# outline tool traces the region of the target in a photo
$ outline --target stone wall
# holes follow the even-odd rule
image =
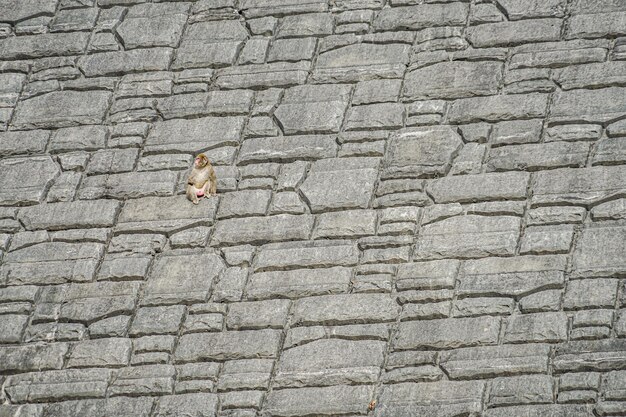
[[[200,417],[408,416],[555,417],[626,415],[626,3],[622,0],[204,0],[186,2],[133,0],[0,0],[0,417]],[[194,153],[207,152],[218,174],[218,195],[193,206],[182,194]]]

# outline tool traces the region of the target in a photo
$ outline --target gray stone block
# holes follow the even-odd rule
[[[274,297],[281,297],[294,298],[319,295],[342,293],[347,292],[352,275],[350,268],[336,267],[333,268],[305,269],[300,270],[286,271],[261,272],[252,274],[246,288],[247,297],[253,299],[266,299]]]
[[[390,138],[384,162],[384,175],[391,178],[398,177],[444,174],[449,168],[453,157],[462,146],[462,142],[459,135],[447,126],[441,127],[409,128],[393,134]]]
[[[565,167],[584,167],[589,153],[590,146],[588,143],[576,142],[552,142],[544,144],[526,144],[522,145],[501,147],[490,150],[489,155],[485,162],[488,171],[506,171],[515,170],[532,171],[546,169]]]
[[[441,319],[424,321],[402,322],[399,326],[399,331],[394,341],[394,350],[418,349],[444,349],[488,345],[493,345],[497,343],[498,336],[500,329],[500,319],[495,317]]]
[[[77,343],[73,348],[68,363],[68,367],[72,368],[95,367],[105,367],[109,368],[126,366],[129,362],[131,350],[131,340],[122,338],[107,338],[103,339],[88,340]]]
[[[182,394],[169,396],[165,396],[161,398],[155,412],[155,417],[172,417],[181,415],[181,413],[185,414],[194,415],[198,417],[210,417],[216,415],[218,406],[218,399],[215,394],[203,393],[193,393],[191,394]]]
[[[441,365],[451,379],[471,379],[514,375],[530,373],[546,373],[548,369],[548,361],[550,350],[549,345],[535,344],[519,345],[467,348],[448,351],[441,354]]]
[[[148,47],[163,46],[176,47],[182,34],[183,28],[186,22],[189,5],[185,4],[143,4],[130,8],[124,20],[117,28],[117,32],[121,38],[126,50],[142,47]]]
[[[281,338],[281,330],[243,330],[241,331],[226,331],[219,333],[200,333],[183,335],[175,352],[175,359],[177,363],[205,360],[222,360],[241,359],[274,358],[277,354]]]
[[[139,290],[139,284],[131,282],[101,282],[99,283],[94,283],[70,286],[66,291],[53,297],[48,301],[60,305],[59,318],[87,323],[120,314],[131,314],[136,306],[136,300]]]
[[[14,23],[40,14],[49,15],[53,15],[56,9],[58,0],[47,0],[43,1],[33,0],[27,0],[23,1],[17,0],[7,0],[4,5],[3,20]]]
[[[26,131],[4,132],[0,132],[0,156],[4,157],[9,156],[23,154],[37,154],[42,153],[46,147],[50,136],[50,132],[42,130],[38,130],[34,131]]]
[[[151,197],[127,201],[121,211],[116,229],[125,232],[150,232],[161,233],[181,230],[196,226],[208,226],[213,222],[217,205],[217,199],[209,199],[201,204],[194,205],[187,201],[185,196],[176,196],[174,197]]]
[[[401,417],[407,417],[415,415],[458,415],[478,413],[480,409],[481,400],[485,387],[485,382],[440,381],[432,383],[404,383],[384,386],[374,416],[379,417],[390,415]]]
[[[531,375],[527,376],[521,376],[506,378],[496,378],[493,382],[488,402],[492,405],[507,405],[552,403],[554,395],[554,382],[551,376],[547,375]]]
[[[84,53],[90,34],[82,32],[71,32],[69,33],[44,33],[30,36],[16,37],[8,37],[4,39],[0,39],[0,48],[3,52],[3,60],[14,59],[28,59],[55,56],[72,55]],[[33,1],[30,0],[25,3],[32,6]]]
[[[274,360],[264,359],[250,359],[246,360],[239,360],[229,361],[225,363],[218,384],[218,390],[265,389],[268,387],[272,371],[274,364]]]
[[[552,312],[548,313],[541,313],[518,315],[512,316],[508,319],[503,341],[507,343],[536,342],[558,342],[567,340],[568,324],[568,319],[565,313],[557,312]]]
[[[376,169],[379,161],[372,159],[359,160],[343,158],[323,160],[313,164],[306,179],[300,189],[312,212],[318,212],[336,209],[367,208],[371,199],[378,174]]]
[[[456,98],[495,94],[502,77],[501,63],[491,62],[479,62],[451,61],[432,65],[409,72],[406,77],[403,90],[403,97],[408,100],[440,98]]]
[[[328,13],[313,13],[311,14],[303,14],[295,16],[287,16],[281,19],[276,34],[277,38],[285,38],[309,36],[313,36],[328,35],[332,34],[333,28],[333,19]]]
[[[528,183],[531,175],[524,173],[507,173],[497,174],[491,173],[485,174],[453,176],[427,182],[427,191],[437,203],[451,203],[458,202],[463,203],[479,201],[502,200],[521,199],[526,197]]]
[[[378,376],[379,368],[382,364],[386,343],[381,341],[352,341],[337,339],[327,339],[313,342],[287,350],[281,356],[275,379],[276,386],[293,388],[307,386],[320,386],[348,384],[366,384],[375,382]]]
[[[613,167],[595,167],[576,170],[559,169],[538,173],[536,179],[532,201],[533,205],[553,205],[557,203],[584,205],[590,205],[618,196],[623,186],[619,180],[625,171],[619,166]]]
[[[382,78],[401,78],[408,62],[409,46],[402,44],[388,44],[384,45],[368,44],[353,44],[319,54],[312,77],[317,82],[344,82],[370,80]]]
[[[572,122],[603,123],[611,121],[623,114],[626,106],[619,98],[624,96],[624,88],[616,87],[610,87],[599,89],[580,89],[556,92],[551,107],[550,120],[554,122]]]
[[[285,134],[320,133],[337,132],[341,126],[348,103],[351,88],[344,86],[324,85],[322,86],[296,86],[286,91],[281,103],[275,112],[275,116]]]
[[[469,8],[465,4],[457,3],[451,3],[449,4],[429,4],[407,7],[396,7],[385,9],[379,13],[374,22],[374,27],[379,30],[399,30],[403,29],[416,30],[423,29],[428,27],[464,25],[468,15]]]
[[[468,41],[475,47],[483,47],[506,46],[523,43],[538,42],[555,41],[559,40],[562,23],[562,19],[538,19],[536,20],[526,20],[514,22],[502,22],[476,26],[470,28],[468,32]]]
[[[247,244],[291,240],[307,239],[311,232],[313,225],[313,218],[309,215],[295,215],[282,214],[274,216],[242,218],[221,220],[216,225],[212,240],[213,245]]]
[[[152,266],[143,294],[142,305],[153,305],[194,303],[207,301],[212,284],[224,267],[222,259],[216,255],[206,254],[179,255],[173,254],[172,255],[159,257]],[[198,270],[204,271],[201,275],[196,274]]]
[[[305,83],[311,63],[307,61],[301,61],[296,63],[282,62],[231,67],[225,68],[220,70],[215,84],[224,89],[261,87],[265,88],[270,87],[287,87]]]
[[[360,294],[346,295],[333,295],[303,298],[296,301],[294,308],[294,314],[291,325],[307,325],[322,324],[329,325],[386,322],[394,321],[399,313],[399,307],[393,298],[386,294]]]
[[[25,226],[27,230],[58,230],[66,228],[105,227],[113,226],[116,217],[120,207],[119,202],[109,201],[76,201],[78,202],[67,203],[45,204],[21,209],[18,218]]]
[[[156,123],[146,140],[145,152],[159,153],[164,151],[198,153],[214,148],[228,145],[237,146],[239,142],[239,137],[243,128],[244,119],[240,117],[224,117],[220,118],[209,117],[190,120],[178,119]],[[207,152],[211,161],[211,152]]]
[[[215,21],[201,22],[188,26],[185,32],[173,65],[175,69],[206,67],[219,67],[232,65],[241,46],[248,36],[244,26],[239,21],[233,20]]]
[[[491,258],[466,261],[458,287],[458,292],[460,296],[480,295],[521,297],[536,292],[554,288],[560,288],[564,286],[565,279],[566,261],[565,257],[553,256],[527,256],[511,258]]]
[[[5,383],[5,390],[8,396],[13,402],[18,404],[28,402],[59,401],[65,399],[88,398],[104,398],[108,384],[111,379],[112,371],[104,369],[70,369],[42,372],[35,372],[10,376]]]
[[[331,387],[316,387],[274,390],[268,395],[264,409],[265,414],[269,416],[286,417],[293,417],[312,414],[322,415],[363,414],[367,413],[367,405],[371,400],[373,392],[373,386],[361,385],[352,386],[346,385],[339,385]]]
[[[460,217],[453,217],[422,227],[417,243],[416,252],[417,259],[438,259],[452,257],[471,258],[484,257],[492,255],[513,255],[515,250],[519,234],[520,221],[517,217],[507,216],[490,217],[484,216],[468,215]]]
[[[119,51],[99,53],[81,57],[78,61],[78,65],[85,74],[90,77],[110,75],[119,75],[129,73],[144,71],[160,71],[167,70],[173,55],[173,49],[169,48],[150,48],[148,49],[139,49],[127,51]]]
[[[56,91],[22,101],[18,104],[13,122],[14,126],[25,129],[74,126],[88,124],[97,124],[102,122],[109,105],[110,93],[103,91],[80,92],[76,91]],[[82,103],[78,107],[76,103]]]
[[[52,160],[49,156],[37,156],[29,158],[23,158],[5,159],[0,162],[0,175],[3,179],[0,189],[0,205],[32,204],[41,202],[47,190],[59,174],[59,167]],[[39,175],[27,175],[33,170],[37,171]]]
[[[267,300],[265,301],[259,301],[236,303],[231,304],[226,319],[226,325],[228,329],[238,330],[272,328],[281,329],[285,326],[291,303],[287,300]]]
[[[97,265],[103,254],[103,245],[95,243],[74,244],[59,242],[48,242],[24,248],[17,251],[11,252],[4,257],[4,263],[0,270],[0,278],[11,284],[62,283],[71,281],[80,282],[89,281],[93,279]]]
[[[287,162],[293,159],[316,159],[334,157],[337,152],[337,145],[334,137],[327,135],[313,135],[309,136],[274,137],[249,139],[243,142],[239,155],[239,162],[243,163],[273,161]]]
[[[545,116],[547,105],[547,95],[538,93],[531,93],[526,95],[502,95],[487,97],[482,97],[459,99],[452,103],[448,115],[449,121],[453,123],[464,123],[484,121],[493,122],[508,120],[535,118],[539,118]]]
[[[598,38],[606,36],[616,36],[626,34],[623,23],[626,19],[626,10],[621,12],[605,13],[583,14],[573,16],[569,23],[569,29],[566,36],[567,39],[578,38]],[[602,2],[600,7],[604,6],[606,2]],[[603,9],[597,11],[605,11],[610,9]]]
[[[123,395],[127,396],[158,395],[171,394],[173,390],[175,373],[175,369],[173,365],[149,365],[147,366],[139,366],[120,369],[116,372],[115,379],[110,385],[107,391],[107,395],[111,397]]]
[[[174,306],[152,307],[143,307],[138,310],[129,333],[133,336],[153,335],[162,334],[177,334],[185,313],[185,306],[181,305],[172,305]]]

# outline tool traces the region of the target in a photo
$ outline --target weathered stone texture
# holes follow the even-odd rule
[[[626,414],[626,1],[613,0],[0,0],[0,417],[309,417],[313,416],[602,417]],[[192,204],[185,194],[194,156],[205,152],[217,175],[217,193]]]

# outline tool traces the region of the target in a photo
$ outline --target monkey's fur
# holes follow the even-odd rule
[[[187,198],[195,204],[199,204],[199,198],[205,197],[207,198],[211,195],[216,195],[216,189],[217,185],[215,172],[213,168],[205,154],[198,154],[195,159],[193,168],[187,182],[187,188],[186,192]]]

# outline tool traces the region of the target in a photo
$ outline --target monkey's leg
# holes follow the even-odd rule
[[[208,192],[209,184],[210,186],[210,181],[207,181],[202,188],[202,196],[206,198],[209,198],[210,196]]]
[[[189,185],[188,184],[187,191],[187,198],[194,204],[198,204],[198,199],[195,186]]]
[[[209,181],[210,183],[210,187],[209,191],[210,195],[215,196],[216,194],[216,188],[217,186],[216,179],[213,179]]]

